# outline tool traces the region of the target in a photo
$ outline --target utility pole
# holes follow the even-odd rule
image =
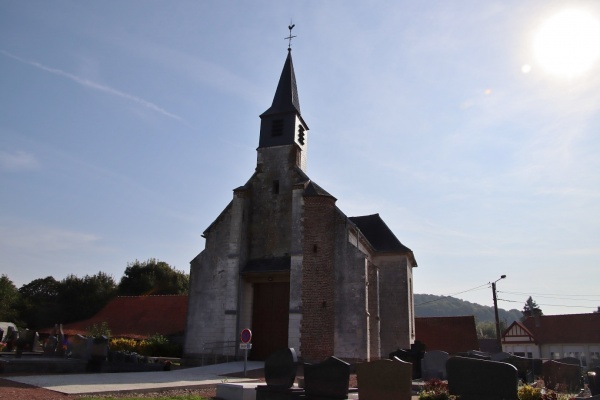
[[[493,282],[492,281],[493,300],[494,304],[495,318],[496,334],[497,344],[499,351],[502,351],[501,335],[500,331],[500,327],[497,302],[496,286],[496,282],[497,282],[502,279],[506,278],[506,275],[502,275],[499,279]]]

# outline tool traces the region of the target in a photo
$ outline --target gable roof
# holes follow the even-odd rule
[[[426,347],[426,351],[439,350],[452,354],[474,350],[479,350],[479,345],[474,316],[443,317],[415,317],[415,326],[416,340],[422,342]]]
[[[378,214],[354,217],[349,217],[349,220],[354,223],[371,245],[377,252],[386,252],[407,253],[412,254],[411,250],[400,242]]]
[[[94,324],[99,325],[106,321],[113,337],[123,337],[141,339],[157,334],[165,335],[165,336],[181,334],[185,331],[188,301],[188,295],[165,295],[163,296],[124,296],[115,298],[90,319],[63,325],[63,332],[68,335],[79,334],[85,334],[87,328]]]
[[[535,341],[541,344],[558,343],[600,343],[600,313],[590,313],[586,314],[543,315],[536,317],[531,316],[519,323],[521,325],[530,332]]]

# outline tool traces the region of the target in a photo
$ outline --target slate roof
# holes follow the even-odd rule
[[[63,325],[63,332],[68,335],[79,334],[84,334],[89,326],[106,322],[111,331],[111,337],[123,337],[139,339],[143,339],[158,333],[165,336],[181,334],[185,331],[188,301],[188,295],[165,295],[163,296],[126,296],[118,297],[111,301],[106,306],[90,319]]]
[[[291,50],[288,50],[288,54],[285,62],[271,107],[261,115],[261,117],[273,114],[285,113],[290,112],[295,112],[299,115],[301,115],[298,93],[291,54]]]
[[[353,217],[349,217],[350,221],[354,223],[377,252],[391,252],[408,253],[412,254],[412,251],[401,243],[377,213],[372,215]]]
[[[536,342],[540,344],[561,343],[600,343],[600,313],[588,313],[586,314],[543,315],[536,318],[531,316],[520,322],[531,334]]]
[[[415,317],[415,329],[416,339],[426,345],[426,351],[439,350],[452,354],[474,350],[479,350],[479,345],[474,316],[458,316],[454,317]]]

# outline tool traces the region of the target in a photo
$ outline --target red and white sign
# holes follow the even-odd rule
[[[246,328],[247,329],[243,329],[240,335],[240,339],[242,343],[250,343],[252,338],[252,334],[251,330]]]

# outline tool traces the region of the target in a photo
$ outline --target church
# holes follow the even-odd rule
[[[348,217],[336,205],[336,198],[309,178],[306,172],[309,130],[301,111],[290,47],[271,105],[261,116],[256,168],[249,181],[234,190],[232,200],[204,232],[205,248],[191,261],[189,297],[184,354],[186,362],[193,363],[208,355],[239,356],[240,331],[250,329],[252,333],[250,359],[264,360],[274,351],[288,347],[294,348],[299,358],[306,362],[319,362],[333,355],[348,361],[365,361],[383,358],[395,350],[410,347],[414,340],[413,270],[417,265],[413,252],[401,243],[378,214]]]

